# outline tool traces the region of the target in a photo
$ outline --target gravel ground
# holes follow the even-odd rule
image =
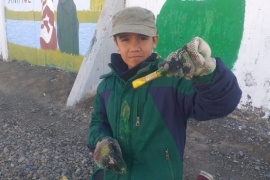
[[[32,179],[43,180],[66,179],[88,179],[93,170],[94,166],[91,155],[86,145],[86,137],[91,110],[91,100],[85,102],[73,108],[66,108],[65,103],[76,76],[75,73],[48,67],[33,66],[23,62],[6,62],[0,61],[0,180],[28,180]]]
[[[55,108],[48,108],[34,102],[27,102],[27,108],[21,109],[15,108],[18,106],[17,103],[24,103],[30,99],[23,99],[20,97],[15,97],[11,100],[17,104],[10,103],[0,104],[0,165],[0,179],[14,180],[15,179],[21,180],[38,179],[60,179],[65,176],[69,179],[89,179],[89,175],[92,171],[93,163],[91,160],[91,156],[86,146],[86,140],[85,135],[87,132],[87,123],[88,121],[87,114],[80,114],[76,113],[71,110],[66,110]],[[10,100],[1,98],[1,99],[8,103]],[[47,119],[42,118],[46,114]],[[1,92],[0,96],[3,97]]]
[[[0,61],[0,180],[29,180],[33,179],[44,180],[87,180],[95,167],[86,144],[88,125],[91,114],[92,99],[90,99],[72,108],[66,108],[65,103],[77,74],[75,73],[48,67],[33,66],[22,62],[6,62]],[[210,173],[218,180],[270,180],[270,119],[259,109],[254,110],[247,106],[245,109],[237,110],[227,117],[215,120],[199,123],[192,120],[188,123],[187,136],[187,143],[185,155],[185,170],[184,180],[194,180],[200,170],[204,170]]]

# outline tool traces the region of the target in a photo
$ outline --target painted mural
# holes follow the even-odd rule
[[[40,34],[40,47],[43,49],[47,49],[56,50],[57,46],[56,32],[55,23],[54,18],[55,20],[54,13],[53,0],[41,0],[42,5],[42,9],[41,14],[42,12],[42,18]]]
[[[60,51],[63,52],[72,54],[77,55],[79,54],[79,31],[78,33],[79,27],[79,22],[78,22],[76,6],[73,0],[59,0],[59,2],[57,6],[57,30],[58,28],[57,34],[58,42]]]
[[[158,45],[157,51],[161,55],[165,57],[172,51],[178,49],[188,42],[195,36],[199,36],[206,40],[211,46],[213,56],[219,56],[231,69],[237,59],[237,58],[241,43],[244,24],[245,0],[218,0],[196,1],[183,1],[167,0],[157,17],[157,26],[159,30],[160,39]],[[170,33],[168,35],[168,29]]]
[[[206,40],[211,46],[213,56],[219,56],[231,68],[238,78],[239,83],[243,92],[240,108],[253,107],[270,110],[270,74],[269,68],[270,40],[270,12],[268,8],[270,5],[270,0],[176,0],[124,0],[120,2],[128,6],[141,6],[149,9],[153,11],[157,18],[156,20],[159,31],[160,39],[156,50],[162,57],[166,57],[168,53],[179,48],[195,36],[200,36]],[[99,70],[91,69],[93,66],[79,70],[84,57],[89,57],[87,53],[90,47],[95,45],[90,43],[97,27],[97,32],[110,33],[106,31],[110,17],[103,18],[102,23],[97,26],[97,22],[105,0],[73,0],[73,7],[77,12],[73,22],[75,25],[73,31],[66,32],[68,25],[59,27],[61,21],[58,16],[58,4],[62,2],[68,2],[68,0],[4,0],[7,30],[8,52],[10,59],[25,60],[33,64],[42,65],[50,65],[74,71],[92,71],[94,72],[82,80],[94,87],[99,82],[98,79],[93,80],[89,77],[97,77],[103,72],[104,66],[108,63],[106,57],[102,63],[97,60],[93,60],[97,65],[94,67]],[[68,43],[64,46],[74,45],[74,47],[61,47],[61,33],[68,34],[68,40],[76,43]],[[110,11],[114,1],[105,1],[109,4],[104,11]],[[109,37],[107,40],[98,41],[98,43],[105,44],[113,43]],[[86,95],[77,93],[82,97]],[[113,9],[121,8],[117,6]],[[115,52],[112,47],[111,52]],[[94,47],[102,47],[98,45]],[[270,116],[266,114],[265,117]]]
[[[5,9],[8,47],[9,51],[9,59],[21,61],[24,60],[32,64],[53,66],[73,71],[78,71],[82,61],[89,47],[90,42],[94,34],[96,24],[100,14],[104,0],[99,1],[95,0],[40,0],[36,1],[28,0],[5,0]],[[34,53],[37,56],[33,56]]]

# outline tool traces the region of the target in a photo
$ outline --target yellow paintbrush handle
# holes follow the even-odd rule
[[[158,70],[145,76],[137,79],[132,82],[133,88],[137,88],[148,82],[153,80],[157,78],[162,76],[162,71]]]

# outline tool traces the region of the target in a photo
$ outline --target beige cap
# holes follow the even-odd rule
[[[152,11],[149,10],[141,7],[127,7],[115,14],[112,19],[112,29],[111,36],[121,33],[123,33],[127,32],[141,34],[149,36],[156,36],[157,34],[157,29],[155,23],[155,16]]]

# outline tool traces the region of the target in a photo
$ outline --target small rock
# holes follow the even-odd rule
[[[8,148],[6,146],[3,151],[5,154],[8,152]]]
[[[241,156],[241,158],[245,156],[245,155],[243,151],[239,151],[238,154],[240,158]]]
[[[3,127],[5,130],[8,126],[8,124],[5,124]]]
[[[264,173],[264,177],[270,179],[270,172],[265,174]]]
[[[18,161],[18,163],[20,163],[24,161],[25,159],[25,157],[23,155]]]

